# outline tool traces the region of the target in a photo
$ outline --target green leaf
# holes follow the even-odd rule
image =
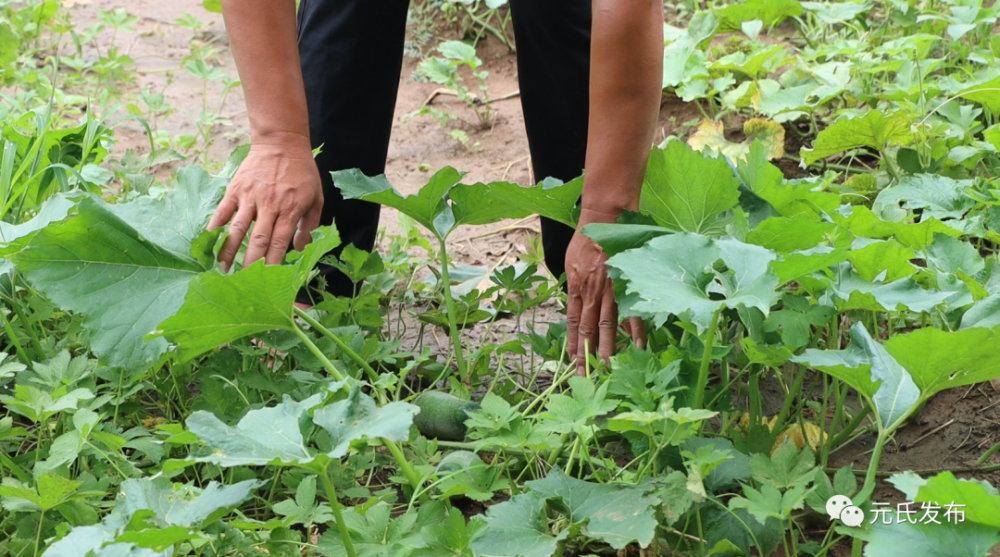
[[[947,505],[954,505],[952,508],[963,513],[964,520],[984,525],[1000,530],[1000,500],[996,488],[975,480],[967,480],[957,479],[949,470],[928,479],[924,485],[919,488],[915,501],[920,502],[935,503],[942,506],[942,513],[947,510]]]
[[[848,258],[860,277],[867,281],[879,281],[889,283],[912,275],[917,269],[909,262],[917,256],[914,251],[893,240],[871,242],[863,247],[855,248],[848,254]]]
[[[720,232],[724,225],[720,225],[719,216],[736,206],[739,199],[739,182],[726,162],[720,158],[713,158],[695,151],[682,142],[672,141],[663,149],[653,149],[650,156],[640,201],[640,209],[649,214],[662,226],[675,230],[707,234]]]
[[[6,23],[0,23],[0,68],[11,64],[17,60],[18,50],[21,44],[20,36]],[[7,68],[2,69],[7,70]]]
[[[446,202],[448,192],[461,180],[462,174],[450,167],[446,167],[437,172],[423,188],[415,195],[404,197],[393,188],[384,175],[369,178],[356,169],[333,172],[334,183],[347,199],[361,199],[395,208],[413,219],[441,237],[445,237],[453,228],[455,222],[452,218],[450,222],[442,221],[441,226],[436,226],[435,222],[444,212],[451,212]]]
[[[985,261],[973,244],[945,234],[935,233],[933,243],[926,250],[928,264],[940,271],[947,273],[955,273],[962,272],[969,276],[975,276],[985,270]]]
[[[52,509],[69,500],[69,496],[77,490],[82,482],[70,480],[53,473],[47,473],[38,478],[35,489],[5,485],[0,485],[0,494],[3,498],[4,507],[7,508],[11,503],[10,498],[26,501],[33,507],[45,511]]]
[[[836,313],[836,309],[831,307],[818,304],[810,305],[808,299],[804,297],[786,295],[784,299],[785,309],[771,314],[764,322],[764,330],[770,332],[780,331],[782,340],[785,345],[796,347],[801,347],[808,344],[811,336],[813,327],[822,328]]]
[[[834,223],[820,222],[805,214],[800,214],[791,218],[781,217],[775,217],[765,220],[747,235],[747,243],[755,244],[780,253],[790,253],[814,248],[824,242],[831,233],[838,227]]]
[[[204,526],[217,519],[218,515],[246,500],[253,490],[263,484],[255,480],[248,480],[227,486],[213,481],[203,490],[187,484],[176,484],[161,476],[156,478],[129,479],[122,483],[120,496],[114,511],[116,515],[130,517],[140,510],[152,510],[157,527],[178,526],[189,528]]]
[[[902,308],[918,312],[925,311],[929,312],[955,293],[924,289],[911,277],[887,283],[866,281],[857,274],[850,265],[839,265],[827,274],[833,276],[829,283],[831,293],[839,300],[836,305],[840,311],[855,309],[862,309],[872,311],[896,311]]]
[[[762,454],[758,453],[751,456],[750,465],[754,478],[760,482],[784,490],[804,486],[812,481],[816,472],[815,457],[807,447],[800,451],[790,442],[784,442],[775,450],[773,455]]]
[[[853,496],[857,491],[857,479],[854,475],[852,466],[848,465],[838,469],[832,482],[822,469],[817,468],[815,475],[815,489],[808,495],[806,500],[810,507],[818,513],[826,513],[826,502],[835,495]]]
[[[559,542],[567,537],[569,530],[564,530],[556,535],[550,533],[545,511],[545,499],[540,495],[533,492],[527,492],[516,496],[508,501],[489,507],[486,517],[486,526],[474,540],[471,545],[476,554],[482,557],[549,557],[555,554]]]
[[[394,402],[378,409],[373,400],[360,390],[360,385],[354,383],[347,398],[315,411],[313,415],[313,422],[324,429],[330,434],[333,447],[326,455],[335,460],[346,455],[350,449],[351,443],[358,440],[382,438],[394,441],[404,441],[408,439],[414,415],[420,410],[416,405],[400,402]]]
[[[932,218],[940,220],[951,219],[960,219],[976,205],[975,201],[964,192],[974,184],[974,180],[958,180],[939,175],[921,174],[902,176],[898,185],[882,190],[873,206],[873,211],[884,217],[893,209],[899,210],[900,204],[904,209],[921,210],[920,221]]]
[[[743,487],[744,497],[737,496],[730,499],[728,508],[735,509],[745,508],[761,525],[766,524],[768,518],[775,518],[782,520],[788,518],[793,510],[801,509],[804,505],[806,494],[809,490],[803,485],[794,487],[783,493],[771,485],[765,483],[759,491],[748,485]]]
[[[908,333],[894,336],[885,343],[885,351],[905,369],[921,392],[922,398],[926,399],[943,390],[986,381],[1000,377],[1000,335],[997,331],[983,328],[973,328],[952,332],[931,328],[924,328]]]
[[[987,108],[993,113],[1000,112],[1000,80],[1000,76],[988,81],[969,86],[958,93],[957,96],[980,104]]]
[[[582,534],[589,538],[604,541],[616,549],[622,549],[631,542],[637,542],[642,547],[647,547],[652,542],[656,527],[653,507],[658,500],[644,495],[644,490],[634,487],[591,483],[572,478],[561,472],[559,468],[552,468],[545,479],[527,482],[527,486],[534,494],[547,500],[550,506],[562,514],[574,525],[583,525]]]
[[[961,325],[961,329],[966,329],[978,327],[985,328],[993,328],[1000,325],[1000,295],[993,295],[978,301],[971,306],[962,317]]]
[[[961,232],[954,229],[934,218],[926,219],[918,224],[908,224],[901,222],[883,221],[865,206],[850,206],[850,215],[844,215],[839,212],[835,212],[831,214],[834,220],[851,231],[854,235],[865,238],[882,239],[893,237],[903,245],[915,249],[923,249],[932,243],[936,234],[940,233],[955,237],[961,236]]]
[[[4,222],[0,222],[0,244],[12,243],[17,240],[44,228],[50,224],[65,219],[75,204],[70,195],[63,193],[57,193],[45,201],[34,217],[27,221],[17,225]]]
[[[756,307],[766,315],[770,309],[778,279],[767,265],[778,257],[769,250],[727,238],[716,240],[695,234],[681,233],[654,239],[642,248],[621,253],[609,259],[608,264],[612,271],[612,277],[627,280],[625,300],[620,300],[623,315],[652,316],[659,327],[672,314],[695,324],[702,333],[707,329],[715,312],[723,308]],[[721,260],[728,270],[718,271],[712,267]]]
[[[840,2],[836,3],[814,2],[802,2],[801,4],[804,9],[814,13],[819,21],[828,25],[835,25],[852,20],[861,14],[871,10],[873,6],[868,3]]]
[[[913,378],[901,364],[880,344],[875,341],[861,323],[857,323],[849,330],[852,343],[848,349],[839,351],[807,349],[801,356],[793,357],[792,361],[823,371],[841,379],[873,401],[882,428],[889,429],[911,411],[920,399],[921,393]],[[880,382],[876,390],[872,384],[876,381]]]
[[[551,395],[546,406],[546,411],[539,416],[539,425],[544,430],[559,433],[575,433],[587,441],[593,434],[592,420],[617,409],[619,402],[615,400],[607,400],[608,382],[604,383],[597,389],[589,379],[582,377],[571,377],[568,382],[572,390],[572,396],[557,394]]]
[[[779,278],[779,283],[784,284],[814,273],[832,268],[846,261],[850,250],[846,248],[832,248],[821,246],[809,250],[801,251],[784,255],[778,260],[771,263],[772,269]]]
[[[90,333],[90,347],[106,365],[128,369],[143,369],[157,361],[167,348],[166,339],[154,338],[147,342],[143,339],[158,323],[177,312],[191,279],[214,264],[209,239],[216,237],[219,232],[209,233],[203,229],[222,193],[223,181],[211,178],[197,166],[180,171],[177,187],[159,199],[144,197],[126,204],[112,206],[95,197],[86,197],[77,206],[76,216],[54,223],[37,232],[18,252],[5,254],[32,284],[60,307],[85,315],[84,324]]]
[[[796,0],[748,0],[750,1],[729,5],[714,12],[720,21],[720,31],[741,31],[743,22],[754,20],[760,20],[768,27],[773,27],[779,24],[787,18],[802,15],[803,11],[802,5]]]
[[[444,522],[427,526],[422,532],[423,537],[428,546],[424,549],[417,549],[411,557],[474,557],[474,553],[471,547],[472,540],[486,525],[485,520],[480,517],[474,517],[467,523],[462,513],[456,509],[452,509]]]
[[[411,549],[425,546],[421,536],[413,527],[417,520],[417,513],[412,511],[392,520],[391,515],[391,508],[386,502],[380,502],[360,513],[358,507],[347,509],[343,512],[344,521],[347,526],[358,557],[394,557],[408,554]],[[328,557],[347,557],[347,552],[336,528],[330,528],[321,538],[317,546],[319,552]]]
[[[316,394],[300,402],[295,402],[286,395],[278,406],[249,411],[234,428],[226,425],[212,414],[204,411],[196,411],[187,420],[188,429],[202,440],[213,451],[209,454],[192,458],[197,462],[211,462],[224,467],[252,465],[265,465],[270,463],[295,464],[305,464],[312,461],[314,457],[305,444],[302,430],[310,425],[308,410],[318,405],[322,399],[322,394]]]
[[[708,547],[717,547],[719,543],[725,540],[738,547],[742,555],[751,555],[751,548],[755,546],[754,539],[758,545],[759,555],[770,555],[774,552],[781,540],[783,533],[781,522],[774,518],[769,518],[764,524],[760,523],[748,513],[746,509],[738,509],[734,510],[721,508],[713,504],[705,503],[699,510],[702,516],[704,537],[708,542]],[[691,516],[690,520],[694,521],[696,517]]]
[[[0,401],[11,411],[22,415],[36,423],[44,422],[57,413],[71,409],[76,409],[80,400],[88,400],[94,398],[94,394],[88,389],[80,388],[69,391],[67,387],[61,387],[52,392],[44,391],[28,384],[14,384],[14,397],[6,395],[0,395]]]
[[[499,467],[485,464],[479,456],[469,451],[454,451],[445,456],[438,465],[436,473],[442,479],[438,485],[442,498],[458,495],[464,495],[476,501],[491,501],[494,497],[494,492],[509,488],[509,480],[503,478]]]
[[[594,223],[583,226],[582,233],[592,239],[599,244],[606,255],[610,257],[627,250],[638,248],[646,244],[651,239],[673,233],[668,229],[653,225],[631,224],[616,224]]]
[[[654,480],[654,485],[657,489],[651,494],[660,500],[660,507],[668,527],[674,524],[688,511],[688,509],[702,497],[687,487],[687,477],[684,472],[675,470],[665,477]]]
[[[801,157],[807,165],[836,154],[863,147],[868,147],[881,152],[891,145],[905,145],[912,140],[909,118],[902,112],[887,115],[877,110],[873,110],[861,117],[852,119],[843,117],[818,134],[812,149],[802,148]]]
[[[104,553],[99,549],[105,544],[112,541],[115,536],[115,529],[103,524],[73,528],[66,536],[52,544],[42,553],[42,557],[96,557]]]
[[[183,304],[173,316],[163,321],[155,333],[162,335],[177,345],[182,362],[225,344],[250,335],[281,329],[294,330],[293,306],[297,290],[305,284],[317,261],[340,243],[336,230],[329,227],[313,231],[313,240],[297,259],[294,265],[265,265],[262,260],[240,271],[226,275],[216,272],[203,273],[189,283]]]
[[[872,527],[864,553],[865,557],[896,557],[903,555],[910,557],[986,557],[991,549],[1000,542],[1000,532],[995,528],[971,522],[955,524],[915,524],[905,521],[886,525],[879,521]]]
[[[571,227],[576,227],[579,211],[576,206],[583,189],[583,177],[565,184],[558,180],[549,177],[536,186],[528,188],[506,182],[497,182],[486,184],[465,185],[460,184],[451,189],[449,197],[453,203],[456,226],[465,224],[472,225],[489,224],[508,218],[521,218],[536,214],[546,217]]]
[[[286,524],[302,524],[308,526],[313,524],[329,522],[334,519],[331,508],[325,503],[317,504],[315,499],[316,495],[316,476],[310,475],[303,478],[297,486],[294,499],[289,499],[273,504],[272,509],[276,514],[286,517]]]

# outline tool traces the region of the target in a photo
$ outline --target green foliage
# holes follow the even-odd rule
[[[217,107],[202,92],[203,110],[189,116],[197,132],[172,137],[157,126],[173,112],[169,91],[133,91],[134,62],[114,42],[115,33],[141,31],[136,13],[98,10],[95,28],[76,26],[57,1],[0,4],[0,115],[0,302],[0,555],[377,555],[382,556],[607,554],[649,546],[650,553],[688,555],[828,555],[844,553],[852,535],[865,555],[984,555],[996,544],[1000,498],[991,486],[945,473],[925,480],[910,472],[891,479],[910,501],[964,505],[965,524],[899,524],[850,529],[816,520],[833,494],[868,505],[886,443],[935,393],[1000,377],[999,191],[993,179],[1000,168],[997,79],[996,9],[953,2],[822,3],[753,1],[697,11],[695,2],[674,2],[665,37],[664,87],[706,118],[669,127],[676,135],[651,153],[639,210],[585,230],[607,253],[622,314],[647,319],[648,340],[641,350],[621,336],[618,354],[579,377],[564,355],[566,327],[542,318],[566,302],[557,285],[536,272],[541,250],[530,236],[520,264],[458,266],[448,239],[457,228],[541,214],[573,227],[583,182],[461,184],[462,173],[445,167],[418,194],[404,198],[383,178],[346,170],[335,176],[345,195],[399,208],[403,235],[385,238],[382,255],[348,247],[335,259],[336,230],[320,229],[307,249],[272,267],[261,263],[223,275],[213,266],[220,233],[204,233],[205,223],[247,149],[240,149],[218,175],[173,165],[184,154],[206,159],[221,126],[225,94],[239,84],[220,69],[204,23],[189,14],[173,23],[200,35],[178,67],[192,80],[222,90]],[[504,37],[507,19],[499,3],[415,3],[413,17],[433,13],[473,41],[444,41],[417,72],[458,94],[470,119],[425,106],[464,141],[492,118],[483,62],[473,45],[479,31]],[[355,297],[323,299],[309,311],[292,305],[321,259],[357,283]],[[412,404],[431,391],[458,395],[454,440],[429,439]],[[865,430],[878,434],[864,481],[848,466],[829,477],[823,471],[832,453]],[[150,126],[150,148],[120,151],[112,134],[120,110]],[[464,518],[472,503],[488,506],[487,517]],[[787,141],[802,149],[801,160],[781,154]],[[452,345],[432,340],[436,326],[448,330]],[[37,64],[56,57],[53,74]]]

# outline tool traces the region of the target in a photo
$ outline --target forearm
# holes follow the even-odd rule
[[[661,95],[663,42],[662,31],[662,2],[658,0],[593,0],[593,9],[589,133],[582,207],[589,215],[585,220],[594,220],[594,215],[603,215],[603,220],[614,220],[624,209],[637,210],[647,159],[655,131]]]
[[[251,142],[256,145],[269,144],[296,145],[310,147],[308,113],[297,45],[294,0],[222,0],[223,15],[245,96],[250,122]]]

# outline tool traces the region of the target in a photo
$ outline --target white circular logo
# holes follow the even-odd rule
[[[849,497],[842,495],[835,495],[826,501],[826,510],[831,520],[840,519],[843,524],[850,527],[860,526],[864,521],[864,512],[859,508],[855,506]]]

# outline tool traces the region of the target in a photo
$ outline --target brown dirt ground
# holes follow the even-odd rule
[[[533,181],[520,104],[517,98],[496,102],[497,121],[490,130],[469,131],[471,142],[480,145],[466,150],[429,118],[400,123],[402,116],[418,108],[438,86],[411,80],[417,60],[405,58],[387,164],[387,176],[402,193],[413,193],[426,182],[430,172],[448,165],[469,172],[467,180],[507,180],[527,185]],[[220,17],[202,9],[200,0],[67,0],[75,22],[83,28],[97,22],[96,9],[108,10],[121,7],[142,17],[132,33],[118,33],[117,44],[136,60],[139,87],[163,92],[176,111],[160,125],[174,134],[193,131],[191,120],[183,111],[199,111],[201,82],[180,69],[179,60],[189,52],[191,40],[210,42],[220,50],[214,63],[228,75],[237,75]],[[1000,396],[987,384],[948,391],[934,398],[918,417],[901,429],[882,455],[882,471],[915,470],[968,469],[982,453],[1000,439]],[[489,265],[514,263],[525,250],[528,235],[538,234],[535,218],[461,230],[452,236],[449,247],[460,264]],[[494,98],[518,90],[515,58],[497,40],[489,37],[480,44],[479,54],[489,72],[488,85]],[[240,90],[233,91],[221,112],[232,120],[234,126],[217,130],[217,141],[210,154],[211,160],[222,161],[234,147],[247,141],[247,117]],[[670,135],[688,133],[682,124],[700,118],[699,110],[672,97],[664,97],[656,142]],[[874,438],[866,434],[831,457],[830,467],[852,465],[857,469],[865,469]],[[113,151],[119,154],[126,148],[142,149],[148,143],[142,128],[125,122],[115,131],[119,143]],[[208,32],[198,35],[172,22],[187,12],[208,23]],[[398,214],[393,209],[385,209],[380,224],[388,234],[399,234]],[[874,495],[877,501],[898,502],[902,496],[884,481]],[[437,97],[436,105],[462,115],[467,110],[454,97]],[[551,303],[538,313],[539,324],[561,319],[560,309]],[[981,478],[997,485],[1000,473],[964,473],[958,476]],[[794,163],[781,161],[781,168],[790,174],[799,172]],[[500,326],[495,335],[512,334],[512,324]],[[1000,456],[994,456],[988,463],[1000,463]],[[941,425],[940,432],[923,436]],[[798,153],[797,145],[790,146],[789,152]],[[447,342],[439,332],[437,342]],[[209,89],[213,99],[217,86]]]

